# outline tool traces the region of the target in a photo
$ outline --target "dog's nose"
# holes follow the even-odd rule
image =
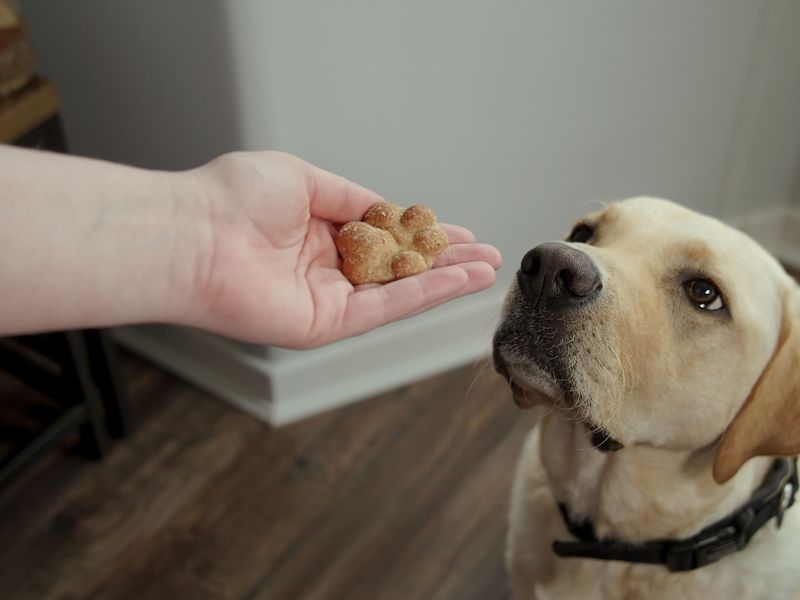
[[[602,287],[600,272],[591,258],[585,253],[564,243],[553,242],[542,244],[526,253],[522,260],[517,276],[519,286],[522,292],[535,306],[542,302],[548,302],[552,308],[565,307],[584,301],[598,294]]]

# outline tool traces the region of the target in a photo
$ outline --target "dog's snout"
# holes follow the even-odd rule
[[[578,301],[588,299],[597,294],[602,287],[600,272],[592,259],[585,253],[564,243],[552,242],[542,244],[531,250],[523,257],[517,276],[519,286],[524,295],[535,305],[544,302],[551,303],[553,308],[571,305]]]

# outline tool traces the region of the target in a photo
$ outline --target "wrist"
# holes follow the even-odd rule
[[[165,226],[160,269],[164,294],[158,301],[160,313],[156,320],[186,325],[195,325],[204,310],[204,300],[208,277],[214,258],[213,254],[214,238],[211,226],[211,193],[200,168],[186,171],[168,172],[153,172],[157,186],[164,190],[164,201],[161,206]]]
[[[248,185],[258,186],[253,181],[253,170],[242,153],[231,153],[219,157],[195,169],[167,174],[172,192],[172,212],[176,234],[175,250],[172,254],[169,286],[172,291],[169,322],[213,330],[215,323],[231,317],[226,310],[220,309],[227,296],[236,293],[227,281],[227,276],[239,262],[235,256],[241,257],[241,250],[251,226],[241,206],[242,199],[252,192]]]

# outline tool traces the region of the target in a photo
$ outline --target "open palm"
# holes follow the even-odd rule
[[[345,179],[284,153],[230,153],[195,171],[208,195],[208,227],[202,236],[205,249],[198,263],[200,284],[197,305],[190,320],[193,325],[237,338],[293,348],[309,348],[368,331],[378,326],[416,314],[448,300],[492,286],[500,260],[499,252],[491,246],[475,243],[473,234],[460,226],[443,225],[451,244],[430,271],[384,285],[352,286],[342,274],[334,239],[337,225],[360,218],[369,206],[383,200],[380,196]]]

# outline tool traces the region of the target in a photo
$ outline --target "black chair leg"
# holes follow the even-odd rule
[[[24,468],[68,436],[80,432],[79,449],[85,454],[99,459],[109,451],[112,437],[121,437],[131,431],[131,418],[120,378],[116,349],[107,332],[98,330],[64,332],[0,340],[0,363],[3,368],[59,405],[61,415],[35,435],[23,439],[23,444],[8,455],[0,457],[0,488]]]
[[[82,428],[81,442],[85,451],[95,457],[102,457],[108,452],[111,442],[106,428],[104,408],[99,393],[92,379],[88,353],[83,333],[79,331],[71,331],[64,334],[68,351],[65,354],[65,376],[68,380],[67,388],[76,394],[79,403],[81,397],[86,404],[88,413],[88,421]]]
[[[72,407],[63,415],[33,438],[17,453],[0,462],[0,489],[7,484],[25,468],[54,447],[65,437],[73,433],[78,425],[86,422],[86,407],[83,403]]]
[[[116,348],[106,331],[93,329],[84,331],[84,336],[89,358],[89,365],[93,379],[98,389],[103,405],[107,430],[112,437],[119,438],[131,432],[132,427],[131,416],[126,397],[120,382],[120,371]]]

